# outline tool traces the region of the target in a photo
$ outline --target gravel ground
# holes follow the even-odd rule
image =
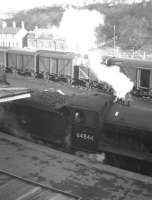
[[[75,156],[71,155],[58,151],[39,145],[35,144],[0,133],[0,169],[14,174],[30,180],[66,191],[82,197],[82,199],[87,200],[152,200],[152,179],[148,177],[129,172],[124,170],[120,170],[109,166],[105,166],[101,164],[96,165]]]

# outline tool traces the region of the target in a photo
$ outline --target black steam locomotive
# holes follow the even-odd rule
[[[60,146],[67,146],[73,149],[96,153],[99,152],[114,153],[114,154],[151,162],[152,160],[152,106],[151,102],[146,102],[133,96],[128,105],[128,102],[115,101],[114,96],[104,93],[94,93],[87,95],[79,95],[71,97],[67,97],[55,92],[52,93],[44,91],[40,92],[33,92],[31,99],[22,100],[14,103],[5,104],[3,107],[5,114],[10,118],[7,120],[1,120],[0,126],[1,130],[5,130],[5,132],[11,132],[19,130],[19,134],[23,132],[37,138],[42,139],[48,142],[52,142]]]
[[[99,94],[92,92],[92,94],[80,95],[69,97],[62,95],[56,92],[38,91],[33,91],[31,99],[24,100],[7,104],[1,106],[4,111],[5,115],[1,116],[0,125],[0,129],[12,134],[12,133],[20,135],[20,133],[49,142],[53,143],[57,145],[78,150],[97,153],[104,152],[108,155],[112,154],[126,157],[148,162],[152,162],[152,121],[151,123],[152,115],[152,106],[151,99],[147,101],[134,96],[128,101],[116,100],[112,94],[103,92]],[[131,60],[128,61],[124,60],[118,60],[120,61],[114,64],[121,65],[121,70],[136,83],[136,79],[141,81],[135,85],[137,89],[151,88],[151,78],[149,82],[145,82],[145,77],[150,76],[151,72],[150,66],[151,62],[145,62],[135,61],[132,67],[130,64]],[[44,58],[39,57],[41,62],[38,66],[49,66],[44,64],[49,61],[51,67],[51,62],[46,58],[45,53]],[[143,68],[144,63],[147,67]],[[141,66],[135,66],[140,63]],[[9,57],[14,61],[13,57]],[[75,73],[79,71],[76,69]]]

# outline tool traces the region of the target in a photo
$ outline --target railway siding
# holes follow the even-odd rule
[[[35,182],[41,185],[51,188],[56,188],[59,190],[82,197],[82,199],[86,200],[95,200],[108,199],[113,200],[118,199],[122,199],[126,200],[131,199],[137,199],[152,200],[152,178],[140,175],[123,170],[117,169],[109,166],[105,166],[101,164],[94,164],[85,160],[69,154],[54,150],[50,148],[41,145],[35,144],[1,133],[0,134],[0,169],[6,172],[23,178],[29,181]]]

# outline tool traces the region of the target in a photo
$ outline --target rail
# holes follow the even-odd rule
[[[0,169],[0,200],[6,200],[4,199],[11,200],[28,200],[33,198],[36,200],[42,199],[47,197],[50,200],[79,200],[82,198],[80,197],[66,192],[53,187],[49,187],[44,185],[40,183],[37,183],[33,181],[29,180],[25,178],[20,177],[13,174]]]

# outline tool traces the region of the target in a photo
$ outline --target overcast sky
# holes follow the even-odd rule
[[[54,4],[72,4],[79,5],[84,3],[82,2],[88,2],[86,3],[93,2],[101,2],[104,0],[4,0],[1,2],[0,9],[0,14],[3,13],[7,12],[16,11],[20,10],[27,9],[35,7],[44,6],[50,6]],[[129,0],[126,2],[132,2],[134,1],[139,2],[142,0]],[[150,0],[146,0],[148,1]]]
[[[16,11],[20,10],[27,9],[40,6],[50,6],[54,4],[71,3],[78,4],[84,1],[85,0],[4,0],[1,2],[0,9],[0,13],[3,13],[12,11]]]

